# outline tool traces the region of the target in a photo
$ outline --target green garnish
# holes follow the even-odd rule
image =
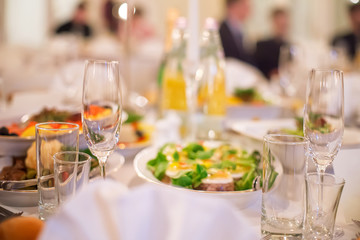
[[[196,166],[196,170],[194,171],[190,171],[185,173],[178,178],[173,178],[172,180],[172,184],[183,187],[193,189],[191,188],[196,188],[201,184],[201,180],[207,177],[207,174],[206,168],[198,164]]]
[[[264,101],[264,100],[259,93],[255,88],[245,88],[247,89],[236,88],[234,92],[234,96],[241,99],[241,100],[245,102],[258,101]]]
[[[173,155],[174,161],[177,162],[179,161],[179,154],[176,150]]]
[[[255,169],[253,169],[251,170],[243,175],[243,176],[239,181],[235,182],[235,190],[239,191],[244,190],[251,189],[252,187],[253,182],[256,176],[257,178],[258,174],[257,176]]]
[[[161,180],[164,178],[167,166],[168,166],[168,161],[163,153],[159,152],[158,153],[155,159],[150,160],[147,164],[147,168],[152,171],[154,172],[154,176],[159,180]]]
[[[236,164],[235,162],[227,161],[222,161],[219,163],[213,164],[211,167],[219,169],[231,169],[235,170],[236,168]]]
[[[128,116],[127,120],[123,123],[125,124],[134,123],[132,122],[137,122],[143,119],[143,116],[135,113],[133,112],[127,112]]]
[[[196,159],[201,159],[203,160],[211,158],[213,155],[215,150],[213,149],[212,149],[208,151],[198,151],[196,154]]]

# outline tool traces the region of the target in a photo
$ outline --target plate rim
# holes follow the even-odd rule
[[[228,125],[230,129],[236,133],[249,138],[259,141],[263,141],[263,137],[255,136],[254,134],[250,134],[246,131],[244,131],[246,124],[250,124],[254,125],[258,123],[264,123],[268,124],[271,123],[275,123],[278,125],[284,124],[285,128],[287,124],[290,125],[296,126],[296,120],[293,118],[280,118],[278,119],[273,119],[251,120],[235,120],[233,121]],[[345,127],[344,129],[344,133],[342,141],[342,145],[341,148],[350,149],[360,147],[360,136],[358,142],[351,142],[349,138],[350,137],[345,138],[345,132],[350,132],[353,130],[357,130],[360,135],[360,131],[356,128],[352,127]],[[242,124],[245,126],[240,126],[238,125]]]

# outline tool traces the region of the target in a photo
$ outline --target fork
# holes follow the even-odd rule
[[[270,240],[272,238],[271,234],[267,234],[269,235],[266,235],[259,240]]]
[[[1,206],[0,207],[0,220],[2,221],[10,217],[19,216],[20,216],[24,213],[22,211],[18,212],[16,212],[16,213],[9,210]]]

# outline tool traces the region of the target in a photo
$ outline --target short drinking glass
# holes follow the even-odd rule
[[[304,231],[303,235],[304,239],[319,239],[328,240],[333,239],[334,227],[337,211],[340,199],[345,182],[342,178],[330,174],[322,173],[319,174],[315,173],[309,173],[306,178],[306,214]],[[318,193],[322,191],[322,195]]]
[[[36,124],[36,150],[37,172],[39,199],[39,219],[45,220],[55,212],[57,205],[54,183],[54,164],[53,155],[57,152],[67,150],[71,150],[78,151],[79,147],[79,126],[76,124],[60,122],[50,122],[46,123],[42,123]]]
[[[306,162],[308,147],[308,141],[303,137],[292,135],[270,134],[264,137],[263,150],[263,170],[262,193],[262,204],[261,231],[263,235],[271,234],[273,238],[283,239],[288,236],[300,237],[302,233],[304,215],[305,197],[305,182]]]
[[[73,197],[77,191],[78,191],[88,183],[91,163],[91,158],[88,154],[80,152],[72,151],[65,151],[61,152],[54,153],[54,168],[55,188],[57,201],[59,205],[61,204],[69,198]]]

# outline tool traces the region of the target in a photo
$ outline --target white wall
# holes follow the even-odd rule
[[[47,15],[47,0],[5,0],[5,31],[6,41],[11,44],[21,45],[28,46],[40,46],[46,41],[47,37],[48,26]]]

